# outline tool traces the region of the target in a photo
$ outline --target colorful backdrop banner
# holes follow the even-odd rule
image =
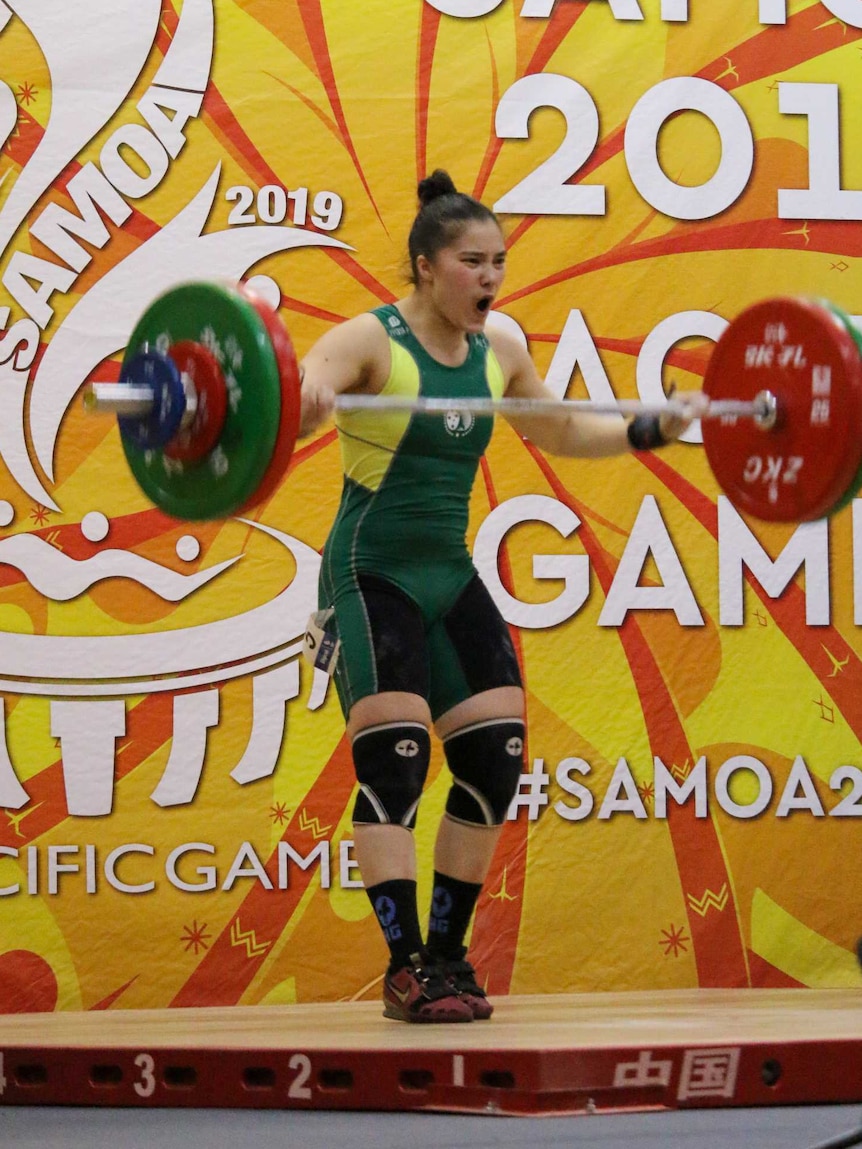
[[[350,818],[355,780],[336,697],[299,656],[323,545],[341,490],[340,452],[331,425],[298,447],[284,482],[254,513],[186,524],[153,509],[128,472],[114,419],[84,413],[82,388],[115,379],[134,325],[158,294],[186,280],[249,281],[281,311],[300,355],[331,325],[407,292],[406,242],[420,178],[437,166],[497,211],[509,248],[507,279],[490,320],[521,335],[557,396],[657,400],[670,387],[699,388],[713,342],[746,306],[781,293],[829,299],[853,316],[862,311],[862,160],[860,156],[862,0],[607,0],[64,0],[6,0],[0,8],[0,1003],[2,1011],[281,1003],[376,997],[386,956],[355,862]],[[746,519],[716,488],[695,425],[672,449],[602,462],[548,458],[499,420],[471,502],[469,546],[514,635],[529,695],[527,765],[472,929],[472,957],[492,994],[743,986],[839,986],[859,983],[853,948],[862,929],[862,502],[802,527]],[[423,914],[430,895],[433,834],[449,783],[437,743],[416,833]]]

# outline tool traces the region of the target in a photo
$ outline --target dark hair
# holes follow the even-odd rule
[[[418,196],[420,207],[409,233],[408,248],[413,284],[418,283],[417,259],[420,254],[431,260],[439,250],[447,246],[469,222],[490,220],[498,222],[493,212],[478,200],[457,190],[448,172],[437,168],[431,175],[421,180],[418,186]]]

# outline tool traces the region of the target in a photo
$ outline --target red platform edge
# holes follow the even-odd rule
[[[199,1107],[322,1110],[432,1111],[514,1115],[568,1115],[650,1110],[862,1102],[862,1040],[671,1046],[659,1044],[645,1048],[459,1050],[454,1034],[451,1049],[424,1052],[409,1049],[293,1052],[289,1050],[166,1048],[153,1049],[4,1047],[0,1052],[0,1105],[77,1105],[131,1107]]]

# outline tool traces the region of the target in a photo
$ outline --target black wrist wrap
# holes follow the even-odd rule
[[[661,433],[660,418],[659,414],[639,414],[627,425],[627,435],[630,443],[635,450],[651,450],[666,445],[668,441]]]

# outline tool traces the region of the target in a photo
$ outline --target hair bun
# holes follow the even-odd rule
[[[455,194],[457,190],[450,175],[444,169],[436,169],[431,175],[421,180],[418,186],[418,197],[420,203],[423,207],[442,195]]]

